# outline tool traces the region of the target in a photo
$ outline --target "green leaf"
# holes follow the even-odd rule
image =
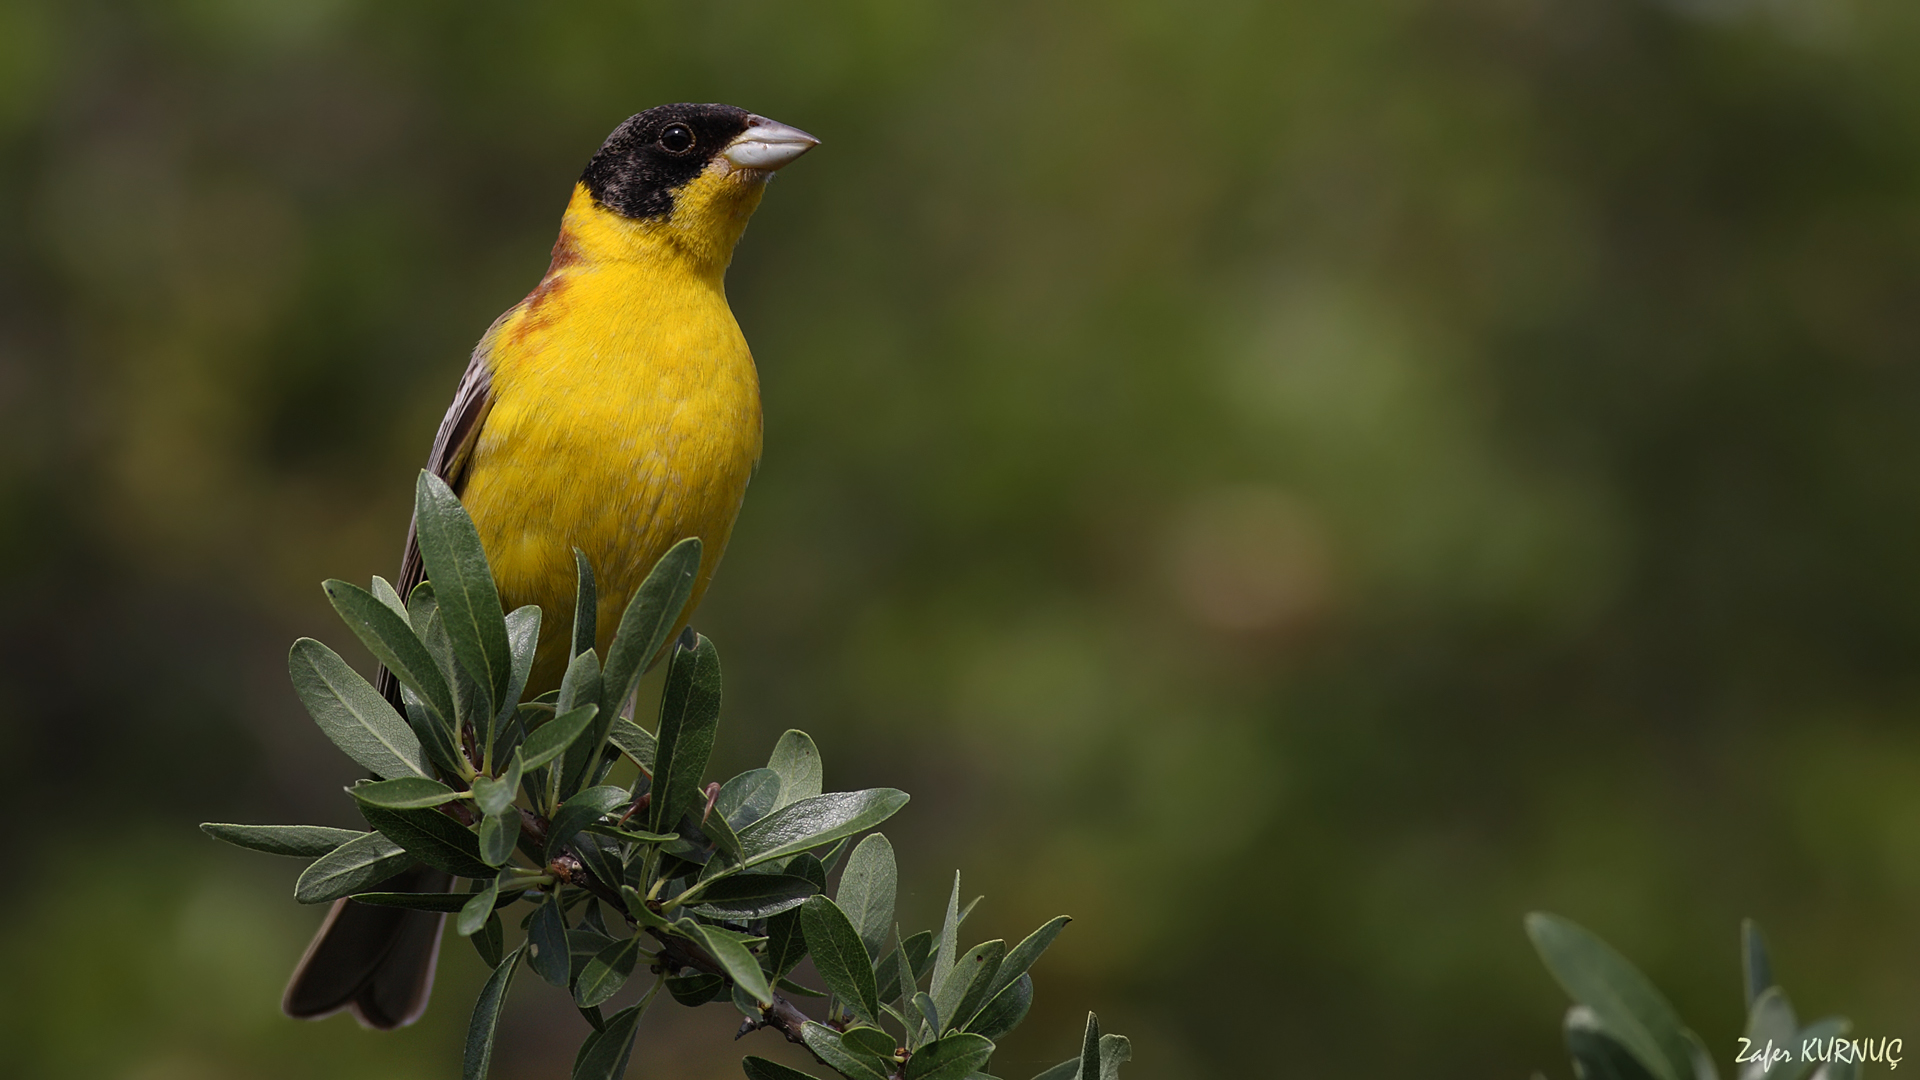
[[[747,1056],[742,1063],[744,1073],[751,1080],[818,1080],[818,1078],[772,1061],[755,1056]]]
[[[349,582],[333,579],[323,583],[323,590],[337,613],[380,663],[387,667],[403,685],[408,686],[444,719],[451,720],[454,714],[450,687],[426,645],[408,621],[370,593]]]
[[[507,614],[505,619],[511,663],[509,683],[493,718],[496,724],[510,719],[524,691],[536,654],[542,619],[541,609],[535,605],[525,605]]]
[[[737,836],[725,816],[716,805],[712,811],[706,814],[699,823],[700,830],[725,858],[712,860],[709,865],[709,872],[715,871],[724,866],[736,866],[743,860],[743,853]]]
[[[616,716],[609,730],[609,739],[619,750],[631,759],[651,777],[654,770],[657,745],[654,736],[627,718]]]
[[[1751,1010],[1762,994],[1770,987],[1776,985],[1763,932],[1757,923],[1750,919],[1743,919],[1741,929],[1743,972],[1747,1007]]]
[[[1750,1074],[1756,1078],[1764,1073],[1766,1080],[1800,1080],[1811,1072],[1816,1062],[1799,1060],[1797,1052],[1800,1048],[1794,1041],[1800,1030],[1796,1015],[1783,989],[1776,985],[1768,987],[1750,1007],[1744,1035],[1752,1047],[1765,1049],[1782,1048],[1795,1056],[1775,1062],[1763,1057],[1737,1071],[1744,1080]],[[1759,1069],[1753,1066],[1761,1062],[1766,1062]]]
[[[972,947],[956,964],[944,987],[945,996],[935,995],[948,1029],[963,1030],[973,1016],[988,1000],[999,968],[1007,953],[1005,941],[997,939]]]
[[[813,882],[803,877],[781,874],[739,874],[715,880],[704,888],[692,905],[692,911],[705,916],[743,922],[766,918],[799,907],[820,890]]]
[[[591,1008],[610,1000],[622,987],[635,968],[641,949],[642,939],[637,934],[607,946],[594,956],[583,969],[575,987],[575,1000],[580,1007]]]
[[[989,998],[998,995],[1027,972],[1071,920],[1068,916],[1056,916],[1024,939],[1009,952],[996,975],[989,991]]]
[[[370,590],[373,596],[394,612],[411,627],[410,617],[404,600],[387,580],[376,575],[372,578]]]
[[[363,834],[320,857],[303,871],[296,884],[295,895],[297,901],[308,904],[327,902],[360,891],[395,874],[413,863],[414,857],[383,835],[376,832]]]
[[[851,837],[843,837],[830,848],[817,856],[821,861],[824,870],[830,873],[838,864],[848,847]]]
[[[460,877],[481,878],[493,876],[498,870],[482,860],[476,834],[435,809],[393,809],[360,802],[360,811],[370,824],[423,862]]]
[[[834,793],[806,798],[777,810],[737,832],[749,866],[819,846],[840,838],[872,828],[890,817],[908,802],[909,796],[904,792],[887,787],[854,792]]]
[[[854,849],[839,883],[835,901],[851,921],[870,955],[878,957],[885,946],[889,930],[893,926],[897,886],[897,870],[893,848],[884,834],[874,833],[864,838]]]
[[[691,1007],[696,1007],[713,1001],[729,988],[730,984],[723,976],[700,973],[694,975],[670,977],[665,980],[668,991],[682,1004]]]
[[[1074,1057],[1053,1066],[1036,1075],[1032,1080],[1074,1080],[1079,1074],[1082,1059]]]
[[[431,713],[412,690],[402,686],[402,697],[409,729],[413,731],[430,760],[449,776],[466,776],[472,772],[471,766],[454,743],[450,726]]]
[[[499,896],[499,878],[487,879],[481,891],[473,894],[460,910],[456,922],[456,930],[460,936],[470,936],[482,929],[486,921],[494,912]]]
[[[843,1042],[852,1043],[860,1049],[885,1061],[891,1061],[898,1052],[898,1045],[892,1036],[879,1027],[854,1025],[841,1031]]]
[[[512,979],[525,946],[505,956],[495,968],[481,991],[468,1029],[463,1058],[463,1080],[484,1080],[490,1067],[493,1045],[500,1017]]]
[[[838,1071],[850,1080],[887,1080],[893,1069],[891,1061],[878,1059],[866,1048],[856,1043],[850,1044],[830,1028],[809,1020],[802,1028],[802,1037],[807,1047],[830,1067]]]
[[[523,758],[517,754],[507,763],[505,771],[497,778],[476,777],[472,786],[476,804],[483,814],[492,815],[501,813],[513,804],[524,772]]]
[[[601,930],[593,929],[584,918],[579,925],[568,931],[570,970],[570,984],[577,989],[580,977],[588,963],[603,950],[616,943],[616,939]]]
[[[647,905],[643,897],[632,887],[623,885],[620,891],[628,912],[641,926],[685,936],[680,930],[678,924],[669,923],[657,912]]]
[[[497,968],[503,960],[504,938],[504,929],[497,911],[490,915],[482,929],[470,937],[477,953],[489,968]]]
[[[1603,1030],[1628,1050],[1658,1080],[1693,1080],[1694,1071],[1690,1036],[1671,1006],[1645,976],[1601,939],[1569,920],[1542,913],[1527,915],[1526,928],[1546,966],[1574,1001],[1591,1009]]]
[[[854,1009],[859,1018],[871,1024],[877,1024],[880,1012],[872,957],[848,917],[833,901],[822,895],[814,895],[801,907],[801,924],[809,954],[827,987]]]
[[[780,777],[782,785],[772,809],[776,810],[804,799],[820,795],[823,790],[823,770],[821,758],[814,741],[803,731],[791,728],[780,737],[770,758],[768,767]]]
[[[602,703],[604,717],[618,714],[628,698],[632,696],[642,674],[666,642],[691,594],[701,561],[701,543],[698,538],[687,538],[675,544],[655,565],[629,602],[607,651]]]
[[[588,730],[598,710],[598,705],[590,703],[556,716],[529,734],[521,748],[524,768],[528,770],[540,767],[560,756]]]
[[[591,565],[584,552],[577,547],[572,550],[575,557],[577,578],[576,599],[572,628],[570,657],[593,650],[596,644],[598,598],[595,576]]]
[[[683,936],[702,944],[719,963],[735,984],[763,1005],[772,1004],[772,994],[766,978],[757,960],[743,942],[754,939],[720,928],[698,923],[690,919],[680,919],[672,925]]]
[[[774,984],[775,989],[799,996],[811,998],[824,998],[829,996],[826,992],[817,990],[797,983],[788,978],[783,977],[777,980]]]
[[[388,809],[412,809],[438,806],[457,800],[460,795],[437,781],[421,777],[414,776],[374,782],[360,782],[346,790],[360,804]]]
[[[475,894],[462,892],[360,892],[350,895],[354,901],[370,905],[453,913],[462,911],[471,901]],[[519,895],[517,891],[508,897],[508,902]]]
[[[213,823],[201,823],[201,830],[216,839],[247,849],[285,856],[316,858],[327,854],[347,843],[372,834],[361,832],[307,825],[256,825]]]
[[[626,789],[613,785],[606,785],[579,792],[562,805],[553,818],[549,830],[547,853],[549,858],[568,844],[588,825],[626,804],[630,797]]]
[[[938,1004],[944,997],[943,990],[951,975],[958,957],[957,935],[961,920],[959,909],[960,873],[956,871],[952,890],[938,941],[929,989],[931,997]]]
[[[384,778],[410,776],[431,778],[432,772],[417,736],[379,693],[333,651],[312,638],[300,638],[289,654],[289,671],[296,692],[319,727],[338,748],[359,765]]]
[[[924,1020],[928,1038],[934,1037],[944,1026],[936,1005],[932,998],[926,992],[919,992],[913,995],[913,1007]]]
[[[768,941],[761,954],[762,967],[775,979],[783,978],[806,957],[806,946],[800,922],[800,913],[797,907],[769,918],[767,925]]]
[[[964,1029],[997,1040],[1010,1032],[1023,1021],[1031,1006],[1033,996],[1031,976],[1022,973],[1014,982],[998,992],[964,1025]]]
[[[584,733],[570,743],[571,753],[566,756],[561,767],[560,797],[569,797],[585,784],[594,764],[598,759],[602,732],[606,729],[607,711],[601,703],[603,683],[598,654],[589,651],[577,655],[570,663],[564,677],[555,707],[557,713],[566,713],[588,704],[595,704],[596,710]]]
[[[909,1061],[904,1073],[905,1080],[963,1080],[987,1064],[995,1048],[991,1041],[977,1034],[961,1032],[945,1036],[918,1049]]]
[[[1831,1046],[1831,1040],[1841,1039],[1849,1034],[1852,1026],[1849,1020],[1839,1017],[1828,1017],[1808,1025],[1797,1033],[1794,1049],[1797,1060],[1792,1063],[1781,1063],[1766,1074],[1765,1080],[1781,1080],[1789,1075],[1786,1070],[1791,1067],[1797,1069],[1790,1075],[1795,1078],[1816,1075],[1816,1070],[1824,1068],[1825,1075],[1819,1080],[1835,1080],[1840,1077],[1851,1078],[1858,1070],[1858,1061],[1840,1061],[1820,1062],[1818,1054],[1803,1054],[1801,1049],[1813,1046]],[[1747,1080],[1743,1071],[1740,1080]]]
[[[721,674],[716,648],[703,636],[697,636],[693,649],[674,647],[662,693],[655,770],[649,814],[649,828],[653,831],[669,831],[694,808],[701,793],[700,783],[712,748],[721,708]]]
[[[891,952],[876,965],[881,1000],[887,1002],[901,1000],[901,987],[908,987],[908,998],[916,987],[917,980],[925,976],[931,966],[934,947],[932,931],[921,931],[905,940],[904,946]],[[907,966],[901,967],[902,954]]]
[[[487,815],[480,824],[478,832],[479,852],[482,861],[493,867],[502,867],[509,861],[515,849],[522,825],[522,817],[519,809],[510,804],[500,812]]]
[[[1094,1013],[1089,1012],[1083,1040],[1083,1045],[1079,1075],[1084,1080],[1097,1080],[1101,1071],[1101,1057],[1099,1051],[1099,1043],[1101,1035],[1097,1017]]]
[[[566,988],[571,972],[570,951],[564,914],[558,896],[552,897],[535,909],[528,924],[527,939],[530,966],[546,981],[555,986]]]
[[[1574,1061],[1576,1075],[1582,1080],[1653,1080],[1652,1076],[1629,1051],[1603,1029],[1596,1014],[1585,1005],[1573,1005],[1567,1013],[1562,1027],[1569,1054]]]
[[[654,833],[617,827],[603,823],[590,823],[582,831],[586,833],[646,844],[660,844],[683,840],[677,833]]]
[[[1101,1036],[1099,1047],[1100,1061],[1100,1080],[1118,1080],[1121,1065],[1130,1060],[1130,1041],[1126,1037],[1115,1034],[1106,1034]]]
[[[734,828],[743,827],[771,811],[780,791],[782,782],[778,774],[769,769],[749,769],[724,783],[715,799],[714,810],[724,816]]]
[[[455,493],[438,477],[422,469],[416,488],[416,536],[427,576],[434,586],[439,612],[459,664],[490,694],[488,714],[496,713],[508,696],[512,675],[512,660],[502,606],[477,532]]]
[[[625,1074],[633,1044],[635,1032],[643,1004],[635,1004],[607,1018],[604,1027],[590,1034],[579,1049],[571,1080],[617,1080]]]

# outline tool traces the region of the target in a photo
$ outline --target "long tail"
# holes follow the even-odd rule
[[[319,1019],[347,1008],[363,1026],[385,1031],[411,1024],[422,1015],[430,998],[445,915],[441,913],[362,904],[343,898],[335,902],[293,974],[283,997],[283,1012],[297,1019]],[[446,873],[418,864],[374,887],[376,891],[447,892],[453,881]],[[401,706],[397,683],[384,668],[379,673],[379,686],[398,710]]]

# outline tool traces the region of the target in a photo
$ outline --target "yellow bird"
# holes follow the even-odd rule
[[[702,539],[703,560],[677,635],[704,593],[726,545],[763,445],[757,370],[725,297],[724,272],[772,173],[818,144],[808,133],[729,106],[682,104],[652,108],[621,123],[592,158],[574,188],[546,274],[528,296],[496,320],[480,339],[434,441],[428,467],[458,492],[482,539],[505,608],[537,603],[546,614],[526,693],[557,688],[568,661],[569,618],[575,590],[574,547],[586,553],[599,579],[598,644],[603,656],[630,596],[657,559],[680,538]],[[347,1008],[366,1026],[388,1030],[417,1020],[429,997],[444,914],[337,901],[294,974],[282,1003],[290,1016],[314,1019]],[[446,876],[422,866],[378,886],[391,891],[445,890]],[[410,527],[399,586],[405,596],[424,574],[414,532]],[[384,670],[379,686],[399,708],[398,687]]]

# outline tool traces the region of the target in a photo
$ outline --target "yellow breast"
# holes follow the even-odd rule
[[[603,654],[629,597],[667,547],[688,535],[701,538],[705,553],[688,612],[699,602],[719,562],[761,451],[762,425],[756,369],[723,292],[724,262],[689,258],[664,231],[609,214],[576,190],[547,279],[488,333],[492,404],[474,448],[462,496],[488,553],[504,605],[539,604],[544,626],[529,693],[556,687],[565,668],[575,585],[572,548],[586,552],[599,580],[598,642]]]

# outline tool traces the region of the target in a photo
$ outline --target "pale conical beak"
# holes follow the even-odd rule
[[[730,163],[739,168],[766,171],[778,170],[819,144],[819,140],[802,130],[751,114],[746,130],[734,139],[722,153]]]

